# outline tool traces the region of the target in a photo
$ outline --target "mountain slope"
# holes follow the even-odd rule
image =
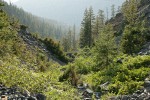
[[[114,4],[116,8],[117,11],[119,5],[120,7],[121,5],[125,0],[93,0],[95,1],[89,0],[47,0],[41,1],[43,0],[38,0],[38,3],[37,0],[20,0],[14,4],[18,5],[17,6],[21,7],[27,11],[28,11],[36,15],[41,16],[46,18],[50,18],[63,22],[67,23],[71,25],[75,24],[78,28],[80,25],[82,20],[83,14],[85,9],[90,7],[91,6],[93,7],[94,13],[98,13],[96,12],[100,9],[106,11],[107,7],[109,11],[109,15],[111,15],[110,11],[112,3],[113,4]],[[35,4],[36,2],[36,6]]]
[[[24,96],[19,92],[28,91],[25,98],[31,95],[29,94],[41,93],[45,95],[47,99],[48,100],[52,100],[56,99],[63,100],[61,99],[69,100],[72,98],[77,98],[76,90],[70,86],[66,84],[57,81],[61,73],[60,69],[60,65],[53,60],[49,61],[48,57],[49,57],[46,52],[47,50],[42,49],[45,48],[42,43],[33,36],[28,32],[24,29],[26,28],[24,25],[20,27],[19,23],[13,20],[2,10],[1,5],[2,5],[0,1],[0,3],[0,54],[0,99],[4,97],[10,98],[13,97],[18,99],[20,98],[18,97]],[[12,89],[16,88],[20,90],[14,90]],[[36,100],[35,98],[33,99],[32,97],[32,100]],[[11,94],[12,92],[12,91],[13,91],[13,95]],[[11,91],[8,90],[12,90],[11,89],[13,90]],[[16,93],[15,97],[14,96]]]
[[[19,8],[12,4],[8,5],[7,3],[2,1],[3,0],[0,0],[0,2],[2,2],[6,5],[3,8],[10,17],[11,15],[14,19],[15,20],[19,20],[20,23],[28,26],[29,27],[29,31],[32,32],[37,33],[42,37],[51,37],[51,38],[60,40],[65,33],[67,33],[68,28],[67,27],[66,25],[56,22],[58,21],[46,19],[35,16],[30,13],[24,11],[23,9]]]

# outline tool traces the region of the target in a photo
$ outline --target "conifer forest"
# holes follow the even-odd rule
[[[7,2],[4,0],[0,0],[0,100],[150,100],[150,0],[125,0],[117,9],[115,4],[112,4],[107,10],[99,9],[96,14],[95,6],[89,6],[82,12],[82,21],[80,21],[80,26],[73,24],[67,24],[67,22],[61,22],[58,20],[39,16],[25,10],[12,2]],[[16,0],[16,2],[23,2],[23,0]],[[96,4],[100,6],[104,4]],[[48,1],[51,3],[54,1]],[[64,10],[64,16],[66,13]],[[75,12],[75,10],[71,12]],[[102,1],[104,0],[97,0]]]

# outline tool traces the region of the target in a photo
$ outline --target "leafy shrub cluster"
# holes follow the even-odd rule
[[[150,63],[149,65],[150,60],[150,56],[138,56],[134,57],[126,56],[123,61],[123,64],[115,64],[112,66],[110,66],[101,71],[98,72],[91,75],[89,78],[91,77],[92,84],[97,90],[99,85],[105,83],[105,82],[109,82],[108,89],[110,93],[119,94],[130,94],[136,91],[136,90],[141,88],[143,84],[144,79],[148,76],[150,72],[150,67],[149,69]]]
[[[45,38],[44,40],[41,40],[46,46],[48,50],[52,52],[52,54],[54,54],[57,58],[66,63],[68,63],[69,59],[66,57],[64,53],[61,49],[59,43],[54,42],[52,39]]]
[[[32,93],[42,93],[46,95],[48,100],[52,100],[57,99],[61,100],[62,99],[69,100],[72,98],[77,98],[77,94],[76,90],[72,87],[66,84],[58,82],[58,77],[60,73],[59,68],[56,67],[56,65],[52,66],[51,65],[51,70],[48,71],[43,73],[36,73],[32,71],[27,69],[25,65],[19,66],[21,67],[15,67],[20,65],[19,60],[20,59],[13,57],[15,58],[8,59],[7,61],[9,60],[9,62],[5,62],[5,61],[0,60],[0,74],[1,72],[0,78],[0,82],[4,84],[8,87],[16,86],[23,90],[23,91],[26,90],[30,91]]]
[[[68,66],[73,66],[75,67],[75,71],[78,77],[79,76],[78,84],[80,81],[90,84],[88,85],[95,91],[102,91],[100,87],[99,86],[104,83],[109,82],[109,84],[107,87],[108,91],[113,94],[115,95],[119,95],[130,94],[141,88],[142,88],[143,82],[146,77],[150,74],[150,55],[138,56],[133,57],[133,56],[124,55],[118,58],[123,58],[122,62],[123,62],[122,64],[118,63],[116,63],[117,58],[114,59],[114,63],[113,63],[110,65],[103,68],[103,70],[100,70],[96,71],[92,69],[95,67],[95,64],[92,59],[92,55],[88,56],[87,56],[82,53],[83,54],[76,58],[75,62],[65,67],[68,68],[64,73],[62,78],[66,78],[67,79],[69,76],[69,72],[70,72],[69,68],[71,68]],[[67,75],[67,78],[66,77]]]

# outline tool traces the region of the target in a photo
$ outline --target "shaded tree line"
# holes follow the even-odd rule
[[[13,17],[14,19],[19,20],[20,23],[28,26],[29,27],[29,31],[32,32],[36,33],[40,33],[39,35],[44,38],[46,37],[50,37],[56,40],[60,40],[65,33],[67,32],[68,28],[67,26],[60,23],[56,21],[52,20],[39,17],[36,16],[31,14],[32,13],[25,12],[22,8],[18,8],[18,7],[10,3],[11,4],[6,4],[8,3],[1,1],[3,0],[0,0],[0,2],[3,2],[5,6],[4,5],[3,9],[8,15]]]

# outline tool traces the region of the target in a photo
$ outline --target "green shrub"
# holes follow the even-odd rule
[[[111,66],[106,67],[102,70],[96,73],[91,74],[90,78],[91,77],[93,78],[91,84],[98,89],[99,85],[105,83],[105,82],[109,82],[110,84],[108,86],[109,92],[118,95],[116,94],[121,95],[130,94],[136,91],[136,90],[141,88],[143,84],[144,79],[149,76],[150,71],[150,67],[149,69],[150,63],[149,65],[150,60],[150,56],[146,55],[147,56],[134,56],[136,57],[128,56],[124,56],[123,63],[124,64],[114,64]]]
[[[45,44],[48,50],[60,60],[63,62],[68,63],[69,62],[69,58],[67,58],[62,50],[61,51],[60,44],[56,42],[55,42],[51,39],[46,38],[43,40],[39,40],[41,41]]]

